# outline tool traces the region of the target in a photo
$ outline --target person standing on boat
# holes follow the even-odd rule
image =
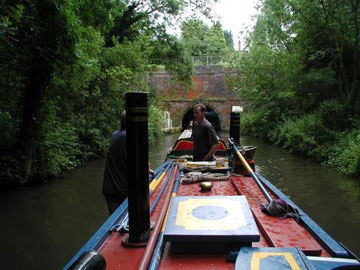
[[[192,136],[194,143],[193,157],[193,161],[211,161],[215,160],[214,154],[219,147],[219,142],[214,128],[212,124],[205,118],[206,108],[205,104],[198,104],[193,107],[193,112],[195,120],[192,127]]]
[[[123,111],[121,117],[121,128],[113,133],[112,136],[109,147],[106,157],[106,161],[104,173],[103,182],[102,192],[106,200],[110,216],[114,212],[127,197],[128,195],[127,172],[127,161],[126,138],[126,113],[127,112]],[[156,173],[150,169],[150,163],[149,166],[149,173],[153,175]]]
[[[117,208],[127,197],[127,192],[128,188],[126,175],[127,173],[127,163],[126,140],[126,113],[124,110],[121,116],[121,126],[120,130],[115,131],[112,135],[109,147],[107,152],[105,168],[104,172],[102,192],[106,200],[110,216]]]

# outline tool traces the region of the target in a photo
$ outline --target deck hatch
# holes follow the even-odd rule
[[[257,248],[245,247],[240,250],[237,258],[235,266],[235,270],[245,270],[249,269],[256,270],[299,270],[303,269],[310,270],[315,269],[300,248]]]
[[[228,252],[229,247],[231,249],[243,246],[251,246],[251,242],[256,242],[260,240],[259,232],[245,196],[178,196],[172,198],[164,234],[164,240],[172,243],[172,251],[182,252],[183,248],[187,251],[212,252]],[[216,250],[208,250],[209,246],[217,246]],[[209,245],[210,242],[215,245]]]

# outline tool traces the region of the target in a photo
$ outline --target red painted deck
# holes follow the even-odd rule
[[[180,185],[178,191],[177,196],[225,196],[238,195],[236,191],[229,180],[225,180],[227,181],[212,181],[213,187],[211,191],[205,192],[201,192],[200,190],[199,183]]]
[[[213,181],[213,189],[209,192],[201,192],[198,183],[187,185],[180,185],[177,196],[206,196],[217,195],[221,196],[242,194],[246,196],[260,231],[260,241],[252,244],[256,247],[299,247],[308,255],[314,255],[329,256],[326,252],[311,236],[300,224],[289,218],[282,220],[276,217],[270,217],[262,213],[260,209],[260,203],[267,201],[251,177],[231,177],[231,179],[226,181]],[[193,255],[185,254],[178,254],[174,255],[169,252],[169,244],[166,244],[159,269],[234,269],[234,263],[230,263],[225,261],[227,254],[197,254]],[[127,235],[113,232],[99,250],[106,260],[107,265],[107,269],[137,269],[139,263],[144,252],[145,248],[131,248],[123,247],[121,243],[123,237]],[[155,209],[151,216],[152,222],[156,220],[163,205],[167,190],[166,189],[158,205]],[[161,183],[150,198],[151,203],[155,199],[163,183]]]
[[[192,255],[186,254],[178,254],[174,255],[169,253],[169,243],[165,247],[163,257],[159,269],[191,269],[201,270],[212,269],[234,269],[234,263],[224,261],[226,260],[226,254],[210,254],[212,255],[204,254],[196,254]]]
[[[299,247],[306,255],[317,256],[329,256],[327,252],[320,246],[318,242],[314,240],[310,233],[293,219],[291,218],[287,218],[282,220],[278,217],[272,217],[265,214],[261,211],[260,204],[261,203],[267,202],[265,197],[255,182],[251,177],[231,177],[231,181],[237,190],[241,195],[245,195],[251,208],[259,228],[263,233],[268,243],[272,247]]]

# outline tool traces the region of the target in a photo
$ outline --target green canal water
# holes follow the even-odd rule
[[[0,200],[0,255],[1,269],[61,269],[66,263],[108,217],[106,205],[101,193],[102,177],[105,159],[88,161],[83,167],[65,174],[50,181],[46,184],[30,188],[26,188],[1,195]],[[281,149],[250,137],[242,137],[241,141],[242,145],[258,145],[255,157],[258,172],[262,174],[285,193],[333,237],[344,244],[356,254],[360,256],[360,181],[346,176],[302,158],[296,157]],[[165,136],[150,148],[149,157],[153,169],[162,163],[166,154],[179,134]]]

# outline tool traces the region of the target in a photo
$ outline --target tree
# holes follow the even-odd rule
[[[259,18],[252,42],[261,42],[275,49],[284,48],[292,53],[298,53],[302,55],[306,74],[308,79],[316,80],[318,85],[320,74],[325,75],[323,80],[329,91],[323,91],[321,95],[315,94],[319,98],[313,102],[320,102],[325,98],[336,98],[343,104],[352,118],[358,109],[359,91],[360,91],[358,74],[360,74],[359,63],[359,27],[360,21],[359,17],[360,1],[356,0],[341,1],[335,0],[325,0],[307,1],[303,0],[283,1],[268,0],[263,2],[262,13]],[[314,91],[313,82],[308,80],[302,88],[310,88],[307,92],[301,91],[307,95]],[[333,85],[335,80],[337,86]]]
[[[231,31],[224,30],[224,35],[227,47],[231,50],[234,50],[234,45],[233,36]]]
[[[17,144],[23,157],[23,164],[24,172],[22,180],[25,183],[31,174],[31,170],[34,159],[34,152],[40,136],[40,131],[43,119],[42,111],[42,107],[47,89],[54,67],[54,63],[60,59],[59,51],[60,47],[65,48],[73,44],[66,37],[66,19],[59,9],[56,2],[44,0],[36,3],[25,1],[12,1],[4,6],[2,10],[2,15],[8,19],[8,26],[2,34],[2,38],[9,45],[9,50],[13,50],[17,59],[17,65],[24,65],[24,62],[28,63],[19,69],[18,76],[22,77],[24,85],[20,95],[22,100],[20,107],[22,110],[21,123],[19,129]],[[7,48],[2,47],[1,50],[6,52]],[[66,39],[66,45],[63,43]]]
[[[223,30],[221,25],[220,22],[216,22],[209,30],[205,38],[204,42],[208,45],[207,48],[207,53],[211,55],[221,55],[225,52],[226,46],[226,42]]]
[[[211,55],[220,56],[225,52],[227,47],[224,32],[220,23],[218,22],[209,28],[204,22],[198,19],[191,19],[182,23],[181,28],[182,32],[181,36],[183,44],[187,48],[191,55],[195,56],[204,55]]]
[[[200,13],[206,16],[209,16],[212,4],[219,0],[213,0],[209,1],[205,0],[198,1],[194,0],[147,0],[143,1],[137,0],[126,0],[126,6],[123,12],[118,14],[114,20],[114,25],[107,37],[107,44],[111,46],[112,38],[113,36],[117,37],[120,42],[126,38],[131,39],[138,34],[140,30],[152,26],[157,26],[166,23],[170,23],[174,20],[179,20],[186,10],[189,10],[194,13]]]
[[[191,55],[195,56],[199,55],[203,55],[207,54],[207,45],[205,42],[205,38],[209,30],[209,29],[206,24],[202,21],[198,19],[190,19],[190,20],[183,22],[181,26],[181,38],[184,45],[187,48]]]
[[[359,62],[359,35],[360,23],[359,16],[360,0],[316,0],[312,1],[302,0],[262,0],[254,31],[248,37],[249,52],[241,57],[238,63],[242,71],[242,76],[236,86],[240,96],[248,106],[248,112],[242,119],[245,130],[254,135],[268,139],[294,152],[304,154],[324,163],[333,165],[341,163],[342,170],[357,175],[359,155],[353,150],[357,140],[356,135],[359,128],[360,111]],[[351,169],[345,164],[352,164]]]

